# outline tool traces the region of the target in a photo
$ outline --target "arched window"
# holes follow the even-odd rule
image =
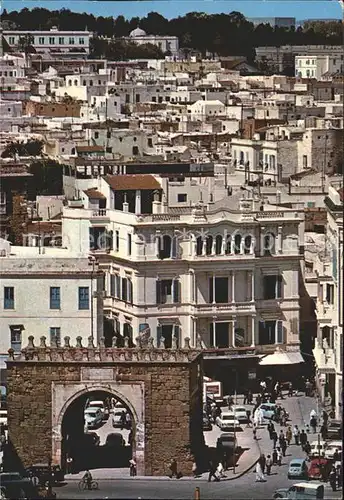
[[[169,235],[165,235],[162,237],[160,237],[158,241],[159,245],[159,258],[161,259],[170,258],[171,256],[172,243],[171,238]]]
[[[271,255],[275,253],[275,236],[274,234],[269,232],[264,237],[264,242],[263,247],[264,251],[264,255]]]
[[[240,234],[236,234],[234,240],[234,252],[235,254],[239,254],[240,252],[242,238]]]
[[[83,80],[83,86],[86,86],[87,85],[86,80]]]
[[[244,162],[244,152],[242,151],[240,151],[239,162],[241,166]]]
[[[78,81],[76,80],[74,80],[74,86],[77,86],[78,85]]]
[[[226,246],[225,251],[226,255],[229,255],[231,252],[231,242],[232,240],[231,235],[227,235],[226,240]]]
[[[213,239],[212,235],[208,235],[206,238],[206,254],[211,256],[213,243]]]
[[[203,247],[203,240],[202,236],[198,236],[196,240],[196,255],[200,256],[202,255]]]
[[[216,255],[220,255],[222,252],[222,239],[223,241],[222,235],[218,235],[216,236],[215,245],[215,251]]]
[[[72,86],[72,80],[68,80],[68,85],[71,86]]]
[[[245,254],[249,254],[251,249],[252,241],[252,237],[251,235],[247,235],[244,240],[244,252]]]

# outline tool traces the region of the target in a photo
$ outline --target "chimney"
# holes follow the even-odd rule
[[[141,214],[141,190],[136,190],[135,197],[135,214],[137,215]]]

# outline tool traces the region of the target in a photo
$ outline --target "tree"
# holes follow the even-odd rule
[[[46,160],[35,161],[30,164],[29,172],[34,175],[33,184],[35,187],[35,195],[59,195],[63,194],[63,171],[64,165],[50,159],[45,161]]]
[[[33,48],[34,38],[35,37],[31,34],[24,34],[26,35],[20,37],[18,43],[19,48],[23,53],[24,51],[25,55],[26,57]]]
[[[16,245],[21,246],[23,245],[23,235],[27,233],[28,216],[27,205],[25,198],[23,196],[13,192],[13,202],[12,215],[10,219],[10,238],[12,242]]]
[[[38,140],[30,140],[26,142],[26,143],[22,141],[12,142],[6,146],[4,150],[1,155],[2,158],[14,158],[17,156],[38,156],[42,155],[43,146],[43,142]]]

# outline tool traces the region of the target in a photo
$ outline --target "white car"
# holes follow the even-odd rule
[[[237,420],[241,423],[242,422],[247,422],[247,411],[245,407],[235,406],[234,408],[233,406],[233,411]]]
[[[117,407],[113,409],[112,418],[112,426],[115,427],[121,427],[122,425],[122,421],[121,419],[123,412],[127,413],[127,412],[126,408],[122,407]]]
[[[327,443],[325,441],[319,440],[321,441],[316,440],[311,443],[310,442],[311,450],[309,455],[312,457],[321,457],[324,452],[325,454],[325,451],[327,447]]]
[[[265,419],[269,419],[269,420],[274,416],[275,412],[276,404],[272,403],[264,403],[260,405],[258,409],[260,409],[262,412],[264,420]]]
[[[92,428],[97,426],[102,423],[104,415],[103,411],[99,408],[87,408],[84,412],[84,416],[85,424],[88,428]]]
[[[333,456],[336,450],[337,450],[340,455],[342,452],[342,441],[330,441],[329,443],[328,441],[325,451],[325,458],[329,459],[333,459]]]
[[[8,423],[7,416],[7,410],[3,409],[1,409],[0,412],[0,422],[3,426],[7,427]]]
[[[222,430],[234,429],[240,426],[240,424],[236,417],[235,413],[233,412],[223,412],[220,416],[216,418],[216,423],[218,427]]]
[[[89,401],[88,405],[87,403],[87,408],[100,408],[103,412],[103,414],[107,413],[107,411],[105,407],[104,402],[100,400],[91,400],[93,401]]]

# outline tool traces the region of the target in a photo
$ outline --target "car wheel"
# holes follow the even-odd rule
[[[290,475],[288,473],[287,477],[289,480],[292,479]]]

